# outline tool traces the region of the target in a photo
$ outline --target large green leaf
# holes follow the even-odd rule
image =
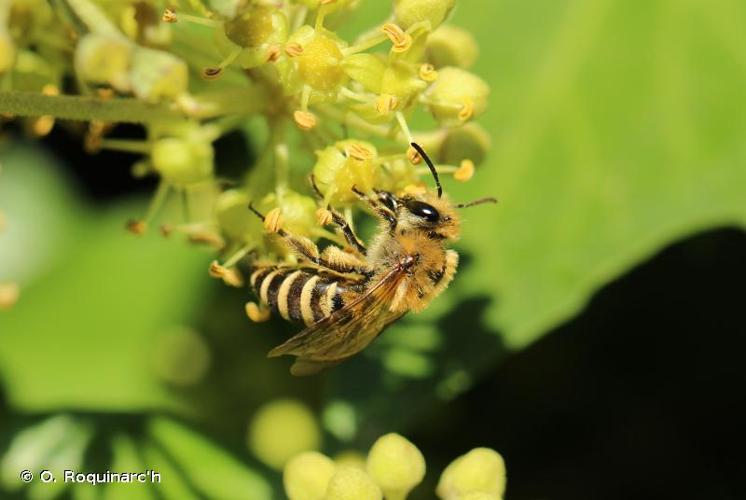
[[[31,148],[18,146],[2,149],[3,171],[0,180],[0,202],[8,220],[8,233],[0,235],[0,279],[13,279],[21,284],[21,299],[11,310],[0,313],[0,371],[9,402],[18,410],[45,411],[62,408],[129,411],[146,408],[174,408],[178,402],[158,378],[153,367],[156,362],[159,335],[176,325],[188,323],[192,310],[200,303],[200,290],[209,282],[204,270],[209,257],[179,241],[167,241],[154,234],[138,239],[123,230],[124,221],[142,211],[142,204],[119,204],[102,210],[86,206],[72,196],[70,186],[60,177],[58,165],[50,158]]]
[[[537,1],[505,0],[497,2],[460,2],[452,21],[472,31],[481,45],[481,57],[473,71],[487,80],[492,90],[489,111],[479,120],[493,134],[494,148],[472,182],[466,186],[449,183],[446,188],[456,200],[495,194],[501,201],[500,206],[472,208],[464,216],[462,251],[469,258],[450,290],[422,316],[407,318],[384,335],[367,356],[377,356],[400,375],[388,376],[363,361],[350,363],[333,375],[335,396],[358,401],[359,418],[384,427],[412,413],[434,392],[447,397],[467,387],[475,372],[511,351],[525,346],[580,310],[595,290],[670,242],[710,226],[743,224],[746,219],[746,104],[743,91],[746,80],[746,5],[733,1],[648,0],[644,1],[601,0]],[[360,22],[348,30],[385,17],[388,5],[367,3]],[[384,396],[377,390],[382,380],[397,390]],[[404,378],[417,378],[420,383],[403,383]]]

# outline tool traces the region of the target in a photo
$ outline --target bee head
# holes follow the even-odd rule
[[[425,232],[432,239],[444,239],[453,240],[458,238],[460,225],[458,216],[452,205],[447,199],[432,192],[428,192],[420,196],[407,195],[397,200],[398,209],[397,214],[400,228],[407,229],[412,229]]]

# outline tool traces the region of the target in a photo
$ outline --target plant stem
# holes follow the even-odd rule
[[[52,116],[60,119],[84,121],[94,120],[123,123],[147,123],[169,121],[191,118],[207,119],[218,116],[244,114],[249,115],[259,112],[266,102],[258,96],[248,88],[239,93],[241,99],[235,99],[237,92],[224,92],[223,95],[197,96],[195,98],[200,107],[192,117],[177,108],[163,104],[151,104],[132,98],[101,99],[96,97],[67,95],[47,96],[40,93],[15,91],[0,92],[0,113],[19,116]]]

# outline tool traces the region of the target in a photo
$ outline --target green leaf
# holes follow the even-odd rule
[[[165,240],[154,233],[138,239],[124,230],[124,221],[143,212],[142,204],[120,204],[104,208],[83,206],[72,197],[71,189],[60,176],[56,163],[36,150],[18,147],[3,154],[3,171],[0,177],[0,198],[8,220],[8,233],[1,236],[2,260],[0,280],[11,279],[21,282],[21,294],[18,302],[11,310],[0,313],[0,370],[10,404],[19,411],[52,411],[56,409],[79,409],[131,411],[150,408],[177,409],[179,402],[154,374],[154,341],[160,333],[180,324],[188,324],[192,310],[200,304],[201,290],[210,283],[205,268],[210,257],[179,240]]]
[[[493,150],[470,183],[462,185],[446,180],[446,191],[459,202],[490,194],[499,197],[500,205],[475,207],[464,212],[462,255],[468,257],[451,288],[423,315],[406,318],[386,333],[367,354],[393,366],[391,350],[405,350],[392,357],[396,362],[419,352],[406,345],[420,330],[436,329],[435,371],[423,381],[412,383],[430,368],[423,365],[414,373],[369,372],[371,364],[353,360],[333,374],[335,396],[358,401],[367,420],[383,427],[411,415],[432,393],[431,387],[446,398],[466,388],[482,368],[523,347],[577,313],[596,290],[669,243],[709,227],[744,224],[746,220],[746,99],[742,98],[746,75],[746,5],[730,0],[703,2],[672,0],[631,1],[611,0],[532,1],[507,0],[499,2],[460,2],[451,21],[473,32],[481,45],[481,56],[473,71],[489,82],[492,91],[489,109],[479,121],[493,134]],[[384,19],[389,5],[367,3],[355,24],[344,29],[353,32],[372,19]],[[394,395],[377,396],[382,381],[394,390]]]

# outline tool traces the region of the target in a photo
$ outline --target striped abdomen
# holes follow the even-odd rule
[[[250,280],[251,285],[262,302],[287,320],[303,322],[308,326],[325,317],[344,306],[343,294],[350,288],[345,282],[330,276],[324,276],[317,274],[311,269],[305,270],[289,267],[266,266],[253,269]]]

